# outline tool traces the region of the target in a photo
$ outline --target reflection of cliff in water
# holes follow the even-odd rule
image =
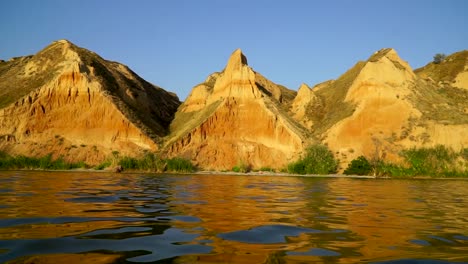
[[[435,256],[434,249],[421,248],[421,243],[440,245],[443,241],[443,233],[451,229],[440,230],[440,234],[434,233],[434,222],[423,219],[433,219],[444,227],[443,219],[452,218],[458,227],[463,225],[463,214],[468,214],[468,210],[450,203],[441,205],[437,195],[441,190],[434,190],[434,185],[416,181],[413,186],[411,182],[391,181],[359,180],[340,178],[336,179],[302,178],[289,177],[283,178],[275,178],[263,177],[251,178],[239,176],[233,177],[225,176],[214,181],[209,177],[198,177],[196,186],[187,183],[177,186],[180,190],[184,189],[192,202],[188,205],[175,197],[178,210],[190,215],[197,215],[201,220],[200,226],[204,229],[203,240],[212,241],[213,250],[210,255],[197,256],[197,261],[216,262],[245,262],[268,263],[322,261],[329,263],[354,263],[363,259],[378,260],[397,258],[401,256],[412,257],[421,256],[421,250],[426,250]],[[297,235],[285,236],[285,241],[281,243],[263,243],[251,244],[238,237],[253,234],[266,237],[272,236],[261,231],[277,224],[308,229]],[[450,200],[450,194],[446,192],[442,200]],[[187,261],[193,257],[180,257],[181,262]],[[335,253],[347,258],[332,257]],[[237,240],[230,240],[232,234],[236,235]],[[456,249],[452,254],[461,254]],[[261,237],[253,239],[262,241]]]
[[[148,197],[156,192],[152,185],[138,177],[129,177],[125,175],[102,173],[91,173],[79,174],[67,172],[61,173],[39,172],[23,172],[16,172],[23,176],[15,176],[15,172],[7,172],[13,175],[9,180],[3,180],[2,189],[7,189],[16,195],[12,196],[0,195],[0,204],[3,208],[0,212],[0,219],[18,219],[10,221],[9,226],[0,228],[0,239],[42,239],[52,237],[74,236],[101,229],[118,229],[123,226],[128,226],[131,220],[141,218],[137,226],[145,226],[144,218],[156,216],[157,211],[145,210]],[[149,231],[140,235],[160,234],[170,227],[167,219],[165,225],[154,225],[154,220],[146,224],[151,227]],[[166,202],[167,194],[157,193],[158,199],[150,198],[160,210],[167,209]],[[116,234],[100,235],[99,238],[112,239],[117,239]],[[23,177],[26,173],[28,181],[19,180],[15,178]],[[123,238],[139,234],[130,232]]]
[[[350,263],[409,258],[443,259],[453,261],[466,261],[467,236],[466,231],[468,210],[465,206],[466,186],[465,181],[370,180],[339,178],[320,178],[208,175],[155,175],[55,172],[1,172],[0,185],[0,262],[32,256],[41,260],[63,258],[69,253],[80,254],[72,257],[86,261],[122,258],[131,261],[172,261],[178,263],[196,262],[211,263],[306,263],[311,262]],[[113,253],[109,257],[83,253]]]
[[[210,255],[197,256],[197,261],[212,263],[218,262],[241,263],[261,263],[265,261],[270,253],[282,249],[289,249],[287,243],[265,245],[244,243],[236,241],[222,239],[219,234],[251,229],[266,225],[293,225],[301,217],[301,211],[305,206],[305,201],[296,195],[303,190],[303,185],[300,179],[291,177],[279,177],[275,178],[265,177],[233,176],[215,176],[216,180],[209,176],[196,177],[196,184],[191,181],[177,182],[178,185],[173,187],[177,190],[171,205],[175,204],[176,208],[184,214],[196,216],[201,219],[199,225],[203,230],[203,235],[198,239],[212,241],[213,250]],[[179,262],[190,261],[192,257],[181,257]],[[298,245],[290,245],[292,249]]]

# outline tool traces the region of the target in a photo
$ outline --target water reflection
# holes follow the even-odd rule
[[[340,178],[327,179],[323,178],[192,175],[185,176],[88,173],[0,172],[0,262],[28,256],[42,257],[42,260],[71,254],[72,259],[89,260],[99,252],[100,263],[170,261],[178,263],[194,262],[209,263],[223,262],[234,263],[300,263],[307,262],[346,263],[383,261],[402,259],[433,259],[453,261],[467,261],[468,241],[468,209],[465,205],[468,188],[468,181],[363,180]]]

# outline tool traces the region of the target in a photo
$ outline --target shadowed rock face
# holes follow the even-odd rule
[[[303,128],[292,120],[286,112],[294,96],[294,92],[273,83],[251,69],[247,64],[247,60],[240,50],[236,50],[231,56],[223,72],[211,75],[206,82],[195,87],[184,104],[180,107],[175,119],[171,126],[171,132],[167,145],[169,154],[174,156],[181,155],[193,158],[200,167],[211,169],[231,169],[234,165],[245,164],[257,168],[264,167],[281,168],[292,159],[296,158],[298,154],[302,149],[306,138]]]
[[[13,154],[40,155],[51,153],[57,156],[61,155],[70,160],[84,160],[90,163],[100,162],[112,151],[118,151],[123,154],[135,155],[141,150],[157,150],[162,137],[166,135],[168,127],[180,102],[176,96],[143,80],[127,67],[119,63],[107,61],[90,51],[80,48],[65,40],[61,40],[51,44],[34,56],[24,57],[0,64],[0,87],[1,99],[0,122],[1,148]]]

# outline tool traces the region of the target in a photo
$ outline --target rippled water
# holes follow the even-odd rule
[[[348,263],[362,262],[431,263],[468,262],[468,180],[389,180],[260,176],[111,174],[102,173],[50,172],[0,172],[0,261],[55,263],[171,262],[178,263]]]

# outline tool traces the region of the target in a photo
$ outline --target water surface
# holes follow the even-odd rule
[[[30,261],[80,263],[220,263],[353,263],[358,262],[393,263],[453,263],[468,262],[468,180],[391,180],[262,176],[115,174],[101,173],[55,172],[0,172],[0,262],[13,261],[21,262]]]

